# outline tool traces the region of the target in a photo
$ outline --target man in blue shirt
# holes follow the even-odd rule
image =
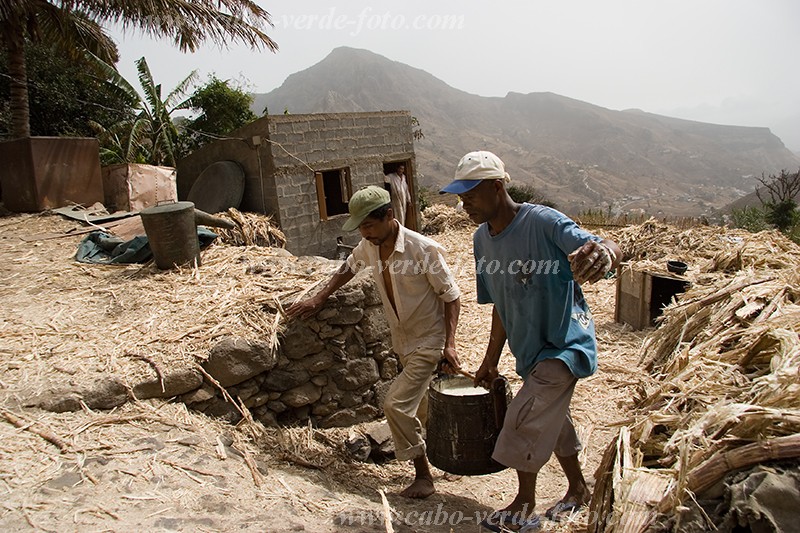
[[[484,359],[476,375],[476,384],[489,382],[498,375],[498,363],[506,340],[516,360],[516,370],[525,382],[510,404],[493,455],[494,460],[517,470],[519,485],[518,496],[504,509],[491,514],[481,525],[493,531],[511,528],[526,532],[538,530],[542,525],[534,512],[537,473],[554,452],[570,483],[566,495],[545,515],[558,520],[560,513],[585,505],[591,497],[577,458],[581,445],[570,417],[569,406],[577,379],[593,374],[598,368],[594,324],[579,284],[596,282],[617,266],[622,254],[615,242],[602,239],[583,230],[564,214],[545,206],[514,203],[504,187],[509,180],[502,161],[491,152],[480,151],[467,154],[460,161],[453,181],[440,192],[459,194],[469,218],[480,225],[473,238],[476,266],[478,303],[493,303],[491,335]]]

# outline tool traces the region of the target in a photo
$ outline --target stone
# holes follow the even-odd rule
[[[81,410],[81,402],[83,398],[77,390],[56,390],[46,392],[36,397],[29,403],[25,402],[25,407],[38,407],[44,410],[57,413],[72,412]]]
[[[181,399],[185,404],[192,404],[206,401],[215,397],[217,389],[215,389],[211,384],[204,383],[201,387],[193,391],[183,395]]]
[[[362,335],[354,330],[350,330],[349,334],[346,339],[345,352],[347,355],[347,359],[362,359],[367,357],[366,347]]]
[[[387,358],[380,363],[380,375],[381,379],[387,380],[391,380],[397,376],[399,372],[398,365],[398,361],[394,358]]]
[[[287,406],[283,402],[275,400],[267,402],[266,407],[271,411],[275,413],[281,413],[287,410]]]
[[[395,360],[399,360],[397,357],[391,349],[388,344],[380,343],[382,344],[373,345],[372,352],[371,356],[378,361],[382,361],[392,356]]]
[[[258,393],[259,389],[258,385],[256,384],[254,380],[250,380],[243,383],[229,391],[232,397],[237,398],[237,396],[240,400],[245,401],[254,395]]]
[[[228,338],[221,341],[211,349],[208,360],[202,363],[202,367],[224,387],[238,384],[261,373],[272,369],[276,364],[276,355],[265,342],[257,341],[252,341],[240,338]]]
[[[229,423],[234,424],[238,423],[242,418],[241,414],[235,406],[227,401],[219,400],[210,403],[204,412],[207,415],[221,419]]]
[[[291,389],[309,381],[310,375],[307,371],[301,368],[295,368],[291,370],[282,370],[278,369],[270,371],[267,375],[263,385],[266,390],[283,392]]]
[[[317,313],[316,319],[320,321],[326,321],[331,318],[335,317],[339,312],[335,306],[329,306],[331,307],[326,307]]]
[[[369,279],[368,281],[363,284],[362,288],[364,295],[364,307],[378,306],[382,306],[382,302],[379,291],[373,280]]]
[[[361,405],[362,403],[360,394],[355,394],[351,392],[342,392],[338,400],[339,405],[344,408],[352,408]]]
[[[325,375],[316,375],[318,376],[313,376],[311,379],[311,383],[320,387],[324,387],[328,382],[328,377]]]
[[[350,456],[360,462],[366,462],[368,459],[372,451],[372,447],[367,437],[361,433],[351,430],[345,442],[345,448]]]
[[[312,414],[319,417],[324,417],[329,415],[333,413],[338,407],[336,403],[316,403],[312,408]]]
[[[338,346],[333,345],[329,345],[328,348],[333,353],[335,361],[341,362],[345,362],[347,359],[347,355],[343,348]]]
[[[363,309],[353,306],[347,306],[339,309],[337,314],[336,314],[328,320],[328,323],[332,325],[353,325],[359,323],[363,317],[364,313]]]
[[[110,409],[120,406],[127,402],[129,398],[128,389],[122,381],[116,378],[97,380],[93,386],[83,392],[84,402],[90,409]]]
[[[394,440],[390,439],[385,442],[379,445],[377,449],[373,448],[373,452],[371,456],[376,462],[381,462],[393,458],[395,455],[396,450]]]
[[[162,441],[157,438],[153,437],[145,437],[134,440],[132,444],[137,448],[141,448],[156,451],[164,449],[166,446]]]
[[[296,420],[301,421],[306,420],[309,418],[311,411],[311,405],[305,405],[297,408],[294,408],[292,414]]]
[[[313,374],[317,374],[325,371],[332,367],[334,363],[334,354],[327,350],[326,350],[310,356],[302,360],[303,367]]]
[[[381,381],[375,385],[374,390],[375,393],[374,398],[374,404],[382,410],[385,399],[391,386],[394,381]]]
[[[316,332],[313,331],[309,326],[298,320],[289,321],[289,325],[282,337],[283,354],[290,359],[301,359],[309,355],[317,353],[324,349],[325,345]]]
[[[294,362],[281,353],[282,351],[282,345],[279,349],[279,353],[276,365],[274,368],[281,369],[285,369],[288,367],[292,366],[293,363]],[[263,385],[263,379],[262,382]]]
[[[373,384],[378,381],[380,377],[377,364],[375,360],[371,358],[365,358],[356,360],[349,360],[345,363],[345,367],[333,373],[332,378],[340,390],[347,391],[356,390]]]
[[[263,392],[259,392],[244,401],[245,406],[250,409],[254,409],[265,405],[269,400],[269,393]]]
[[[364,403],[365,404],[371,403],[371,402],[375,395],[374,391],[370,390],[366,390],[361,396],[361,398],[360,403]]]
[[[353,409],[343,409],[332,414],[320,421],[319,425],[321,428],[342,427],[351,426],[361,422],[372,420],[376,418],[378,414],[378,410],[373,406],[368,405]]]
[[[364,299],[364,293],[362,288],[366,277],[364,274],[360,273],[354,280],[338,290],[334,295],[336,297],[339,306],[354,306],[361,305]]]
[[[60,476],[47,481],[44,486],[49,489],[54,490],[70,489],[76,486],[82,482],[83,478],[80,472],[74,472],[68,471]]]
[[[342,329],[337,327],[333,327],[325,323],[321,328],[319,332],[319,339],[328,339],[340,335],[343,331]]]
[[[187,368],[164,374],[163,391],[162,390],[162,384],[159,379],[153,379],[139,383],[133,386],[133,393],[135,397],[141,400],[151,398],[168,398],[184,394],[197,389],[203,384],[203,377],[200,372]]]
[[[380,445],[391,439],[392,435],[387,420],[382,420],[380,421],[375,421],[365,424],[362,429],[362,432],[372,440],[375,444]]]
[[[274,427],[278,426],[278,421],[274,414],[270,412],[266,412],[266,413],[259,415],[258,420],[267,427]]]
[[[320,399],[322,393],[321,388],[309,382],[285,392],[281,397],[281,401],[287,405],[295,408],[311,404]]]
[[[390,338],[390,333],[388,323],[382,306],[373,306],[364,310],[363,318],[359,324],[362,329],[363,341],[368,345]]]
[[[331,401],[339,401],[342,395],[342,393],[333,380],[329,379],[328,383],[323,389],[323,395],[321,399],[322,402]],[[338,367],[343,369],[343,364]],[[330,395],[329,399],[327,395]]]
[[[333,396],[326,386],[325,388],[324,386],[323,391],[321,397],[318,403],[325,404],[329,403],[334,402]]]

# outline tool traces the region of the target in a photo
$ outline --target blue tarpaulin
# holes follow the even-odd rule
[[[148,239],[144,234],[127,241],[103,231],[96,231],[87,235],[80,243],[75,257],[77,261],[85,263],[110,264],[144,263],[153,258]],[[216,234],[203,227],[197,227],[197,233],[201,248],[208,246],[217,238]]]

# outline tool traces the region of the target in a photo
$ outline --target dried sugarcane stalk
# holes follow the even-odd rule
[[[800,457],[800,433],[788,436],[779,437],[742,446],[729,451],[716,454],[705,462],[692,470],[687,477],[686,490],[695,494],[703,492],[731,471],[767,461],[787,459]],[[659,512],[665,512],[672,508],[673,496],[668,494],[659,504]]]
[[[39,429],[34,427],[20,418],[4,409],[0,409],[0,411],[9,423],[17,427],[31,432],[43,438],[57,447],[62,451],[68,450],[69,445],[52,431],[45,429]]]
[[[224,399],[233,405],[244,419],[249,418],[248,417],[238,403],[234,400],[223,386],[212,376],[204,369],[198,364],[196,367],[210,383],[216,387],[222,394]]]
[[[141,354],[128,352],[124,354],[124,356],[139,359],[146,362],[152,367],[156,374],[161,388],[161,392],[164,393],[165,391],[165,384],[164,375],[160,367],[154,360],[147,356]]]

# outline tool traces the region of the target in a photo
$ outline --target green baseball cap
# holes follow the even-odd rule
[[[371,212],[391,202],[390,195],[388,191],[380,187],[374,186],[369,186],[359,190],[350,198],[349,205],[350,218],[341,226],[344,231],[352,231],[356,229]]]

